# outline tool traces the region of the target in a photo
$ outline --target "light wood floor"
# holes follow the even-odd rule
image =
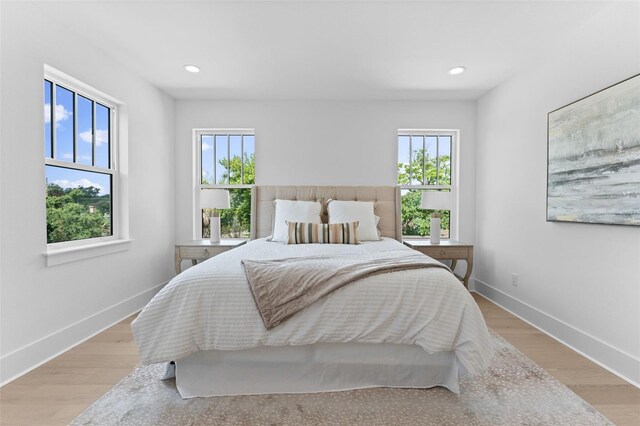
[[[129,326],[133,316],[0,389],[0,425],[51,425],[66,424],[133,370],[138,365],[138,355]],[[474,294],[489,326],[618,425],[640,425],[640,390],[622,380],[513,316],[480,296]]]

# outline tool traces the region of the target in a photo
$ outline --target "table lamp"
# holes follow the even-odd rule
[[[220,242],[220,214],[216,209],[224,209],[230,207],[230,198],[228,190],[216,189],[202,189],[200,195],[200,204],[202,209],[213,209],[212,213],[209,219],[210,229],[210,240],[212,243],[216,243]]]
[[[432,191],[423,191],[421,198],[421,208],[428,210],[451,210],[452,202],[452,192]],[[440,223],[441,217],[438,212],[434,211],[431,216],[430,223],[430,242],[433,244],[440,244]]]

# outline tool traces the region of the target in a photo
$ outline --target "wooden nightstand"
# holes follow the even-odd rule
[[[208,240],[197,240],[187,241],[175,244],[175,267],[178,274],[182,271],[181,266],[182,260],[189,259],[192,261],[192,265],[196,265],[198,260],[204,260],[244,244],[248,241],[245,239],[221,239],[220,243],[212,243]]]
[[[449,240],[443,240],[438,244],[431,244],[429,239],[410,239],[408,240],[402,240],[404,244],[411,248],[421,252],[428,256],[438,260],[452,260],[451,271],[455,270],[457,260],[465,260],[467,264],[467,268],[464,277],[457,276],[463,283],[466,288],[468,288],[468,281],[472,271],[473,263],[473,245],[457,241]]]

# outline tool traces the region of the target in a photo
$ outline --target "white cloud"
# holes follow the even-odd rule
[[[86,130],[88,131],[81,132],[79,135],[81,140],[88,143],[92,143],[92,134],[91,130]]]
[[[72,160],[73,158],[73,154],[71,153],[64,153],[62,157],[64,158],[62,159],[68,160]]]
[[[66,179],[60,179],[52,181],[52,183],[57,185],[65,189],[69,188],[73,189],[79,187],[79,186],[84,187],[88,187],[92,186],[99,189],[101,195],[105,194],[103,185],[98,184],[93,182],[87,179],[79,179],[74,181],[70,181]]]
[[[106,130],[97,130],[96,133],[96,146],[99,146],[103,144],[103,143],[107,143],[108,139],[108,131]]]
[[[66,120],[72,116],[72,112],[65,109],[64,105],[56,104],[55,114],[56,120],[56,127],[60,126],[59,122]],[[44,117],[45,123],[51,123],[51,111],[50,104],[44,104]]]
[[[107,142],[108,138],[108,130],[96,130],[96,146],[101,146],[102,144]],[[90,129],[79,134],[81,140],[87,143],[92,143],[92,133]]]
[[[203,142],[202,145],[202,151],[207,151],[211,149],[213,147],[205,142]]]

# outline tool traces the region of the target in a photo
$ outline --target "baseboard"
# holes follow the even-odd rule
[[[167,282],[159,285],[140,293],[53,333],[1,357],[0,362],[0,387],[5,385],[47,362],[54,358],[141,310],[151,299]]]
[[[640,360],[629,354],[624,352],[593,336],[495,288],[475,278],[474,290],[507,311],[580,354],[636,387],[640,388]]]

